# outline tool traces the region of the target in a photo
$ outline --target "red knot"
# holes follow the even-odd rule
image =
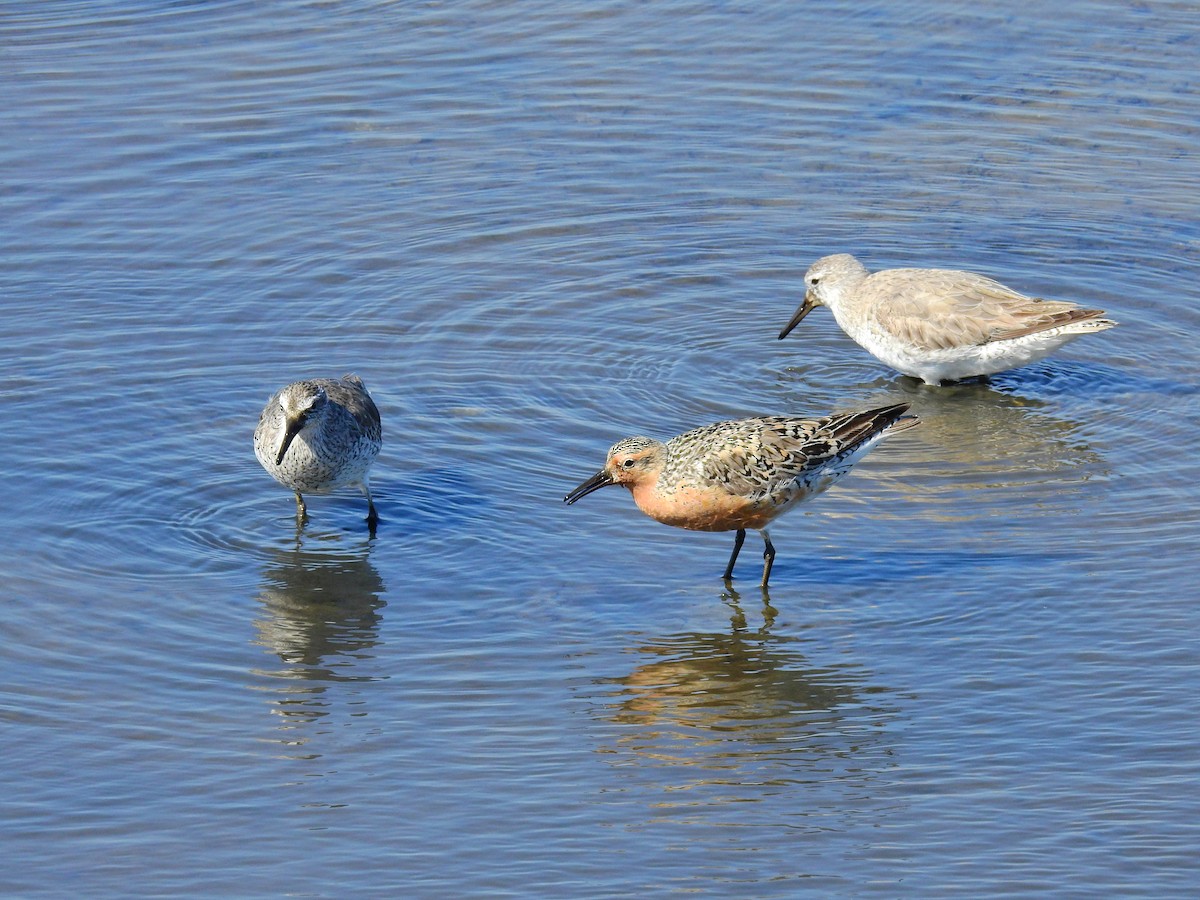
[[[381,448],[382,438],[380,415],[362,380],[355,375],[346,375],[339,379],[320,378],[290,383],[272,397],[262,412],[254,437],[255,454],[261,464],[276,481],[295,492],[298,522],[307,521],[307,511],[302,493],[324,494],[345,486],[359,486],[368,501],[368,523],[373,533],[379,518],[368,488],[368,472]]]
[[[916,417],[904,416],[909,404],[896,405],[817,418],[766,416],[721,422],[689,431],[664,442],[645,437],[626,438],[610,448],[604,468],[563,497],[568,505],[602,487],[619,484],[629,489],[637,506],[650,517],[665,524],[697,531],[736,531],[734,547],[723,577],[729,582],[748,528],[759,531],[765,541],[762,586],[767,586],[776,552],[765,526],[794,506],[834,485],[880,438],[918,423]]]
[[[1110,328],[1117,323],[1105,318],[1102,310],[1082,308],[1072,303],[1026,296],[982,275],[956,270],[903,268],[878,271],[872,274],[852,255],[838,254],[820,258],[805,274],[805,299],[779,335],[782,340],[815,306],[829,306],[840,328],[863,348],[891,367],[932,385],[991,374],[1039,360],[1080,335]]]

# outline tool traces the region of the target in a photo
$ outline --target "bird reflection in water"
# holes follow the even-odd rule
[[[1041,399],[1033,386],[1024,395],[1003,376],[994,376],[992,382],[974,382],[936,388],[914,385],[916,394],[908,397],[923,423],[916,441],[897,445],[891,457],[878,460],[872,472],[894,476],[886,480],[886,490],[919,498],[926,521],[961,522],[994,516],[998,504],[1041,504],[1050,510],[1056,499],[1070,497],[1091,478],[1103,475],[1108,463],[1088,441],[1088,423],[1070,417],[1061,404]],[[825,511],[830,518],[854,513],[855,496],[849,496],[843,505]],[[885,493],[876,516],[883,519],[895,505]],[[1027,380],[1037,378],[1043,370],[1036,365],[1023,370]]]
[[[1084,423],[1064,415],[1061,404],[1051,403],[1036,396],[1024,396],[1015,389],[1008,389],[997,379],[991,382],[974,382],[955,385],[935,391],[919,387],[912,406],[923,416],[922,442],[935,448],[940,467],[947,472],[959,469],[974,470],[976,480],[985,482],[997,473],[1011,471],[1053,473],[1065,470],[1093,470],[1102,464],[1102,458],[1082,437]]]
[[[771,634],[777,611],[763,590],[762,624],[752,629],[746,624],[759,613],[746,614],[739,592],[727,589],[721,596],[732,612],[730,632],[688,632],[665,636],[629,648],[640,661],[630,673],[599,684],[615,688],[594,698],[593,716],[602,721],[609,739],[598,750],[633,781],[651,781],[659,816],[688,816],[701,807],[720,807],[724,816],[747,817],[746,802],[770,802],[773,797],[793,797],[780,814],[788,819],[813,815],[812,827],[829,826],[808,803],[845,808],[816,789],[808,801],[792,796],[796,784],[821,785],[834,793],[855,792],[861,810],[865,786],[895,765],[886,727],[899,712],[887,689],[868,685],[869,673],[851,662],[827,666],[811,663],[801,651],[805,638]]]
[[[292,549],[273,551],[273,559],[264,567],[260,596],[264,614],[256,620],[257,643],[279,658],[284,666],[255,672],[271,679],[268,689],[277,694],[272,711],[283,718],[282,730],[297,729],[331,714],[332,699],[326,694],[336,684],[375,681],[386,677],[370,667],[377,646],[385,585],[369,558],[369,541],[354,547],[339,546],[340,536],[320,545],[310,537],[310,546],[298,544]],[[303,735],[295,735],[282,742],[292,744],[305,744]],[[335,695],[344,700],[346,689]],[[360,702],[351,698],[344,705]],[[351,687],[349,694],[360,693]]]

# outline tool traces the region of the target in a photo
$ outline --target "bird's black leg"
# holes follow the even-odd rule
[[[735,562],[744,542],[746,535],[745,529],[737,529],[733,550],[723,577],[726,582],[731,580]]]
[[[379,521],[379,517],[368,487],[363,483],[363,491],[368,501],[368,515],[366,520],[368,525],[370,535],[374,537],[377,527]]]
[[[761,586],[765,589],[768,585],[769,578],[775,557],[776,553],[767,531],[764,528],[761,532],[765,544],[763,553],[764,561],[764,568]]]
[[[302,526],[307,523],[308,517],[306,505],[299,491],[294,491],[295,495],[297,507],[297,522],[298,526]]]

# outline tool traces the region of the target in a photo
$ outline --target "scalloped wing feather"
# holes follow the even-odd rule
[[[796,481],[816,472],[828,463],[895,422],[908,406],[902,404],[897,406],[811,419],[784,417],[762,417],[747,421],[721,423],[686,435],[709,444],[709,450],[698,459],[698,476],[709,485],[719,485],[731,494],[757,500],[793,488]]]

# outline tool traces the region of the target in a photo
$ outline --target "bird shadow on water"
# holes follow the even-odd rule
[[[308,742],[300,730],[332,714],[338,697],[358,703],[343,692],[329,693],[335,685],[380,681],[389,676],[371,667],[379,640],[386,585],[370,559],[371,542],[365,538],[325,532],[298,533],[294,547],[271,549],[261,572],[258,600],[262,611],[255,621],[256,643],[282,664],[253,670],[258,688],[272,694],[271,712],[279,718],[280,742],[294,747]],[[353,715],[361,717],[366,711],[360,704]],[[352,688],[348,693],[356,696],[361,692]]]

